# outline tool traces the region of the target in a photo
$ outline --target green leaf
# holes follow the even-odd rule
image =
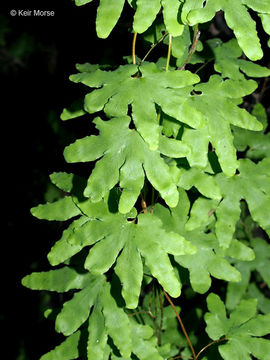
[[[48,255],[51,265],[57,265],[66,260],[80,251],[85,247],[94,244],[90,250],[85,262],[85,268],[91,271],[92,274],[102,274],[108,271],[116,261],[121,250],[124,249],[119,258],[116,268],[117,273],[123,285],[123,290],[122,294],[129,308],[135,308],[137,305],[142,278],[141,274],[142,264],[142,256],[154,276],[171,296],[176,297],[180,295],[180,284],[175,274],[169,259],[168,254],[177,255],[195,253],[196,247],[188,242],[181,236],[172,232],[167,232],[163,230],[161,221],[153,215],[147,214],[142,214],[138,216],[138,222],[136,225],[133,220],[128,220],[136,215],[134,211],[125,215],[110,212],[107,204],[103,201],[95,204],[89,200],[76,203],[83,214],[80,219],[76,220],[63,232],[63,236],[53,247]],[[129,265],[124,272],[123,265],[130,260],[138,272],[134,275],[133,268]],[[130,258],[129,251],[130,246],[132,250],[137,248],[138,253],[132,254],[132,259]],[[136,282],[132,287],[130,281],[136,277]]]
[[[221,191],[223,196],[223,200],[219,204],[215,204],[211,201],[207,199],[198,199],[195,203],[193,207],[201,209],[203,201],[204,216],[196,210],[193,220],[191,216],[192,229],[209,224],[209,220],[206,215],[206,211],[213,207],[217,217],[216,228],[216,234],[222,248],[226,248],[230,245],[235,229],[236,224],[240,217],[241,210],[240,207],[240,202],[242,199],[246,200],[252,217],[265,231],[269,231],[270,227],[270,223],[268,213],[270,210],[270,203],[269,199],[270,189],[270,178],[269,173],[270,165],[269,158],[266,158],[256,165],[248,159],[240,159],[239,173],[230,178],[221,173],[215,176],[215,180]]]
[[[75,0],[75,4],[78,6],[84,5],[93,1],[94,0]]]
[[[259,272],[266,284],[270,287],[270,277],[269,266],[268,266],[270,258],[270,245],[264,240],[260,238],[252,238],[251,241],[251,245],[254,251],[255,255],[255,260],[245,263],[239,262],[235,262],[235,266],[241,273],[242,278],[241,282],[233,284],[231,282],[228,286],[227,294],[226,299],[226,305],[230,310],[235,308],[238,304],[246,292],[250,281],[251,273],[255,271]]]
[[[255,61],[262,58],[263,54],[256,29],[256,22],[251,18],[247,7],[258,10],[262,8],[267,9],[267,13],[270,13],[270,8],[269,3],[264,2],[264,6],[259,6],[258,3],[250,1],[234,0],[207,0],[203,8],[202,8],[204,1],[195,2],[194,0],[189,0],[184,4],[183,12],[187,12],[186,6],[189,12],[186,18],[190,26],[199,23],[204,23],[210,21],[215,15],[217,11],[223,10],[227,24],[234,32],[240,47],[241,47],[247,57]],[[252,3],[256,5],[251,5]]]
[[[78,331],[77,332],[73,334],[66,339],[58,346],[57,347],[41,357],[40,360],[70,360],[77,359],[79,355],[79,353],[78,349],[81,333],[82,332]]]
[[[199,81],[198,76],[193,74],[188,71],[169,71],[165,72],[161,70],[154,63],[144,63],[139,69],[134,65],[129,65],[121,66],[114,71],[103,71],[98,69],[92,73],[84,73],[73,75],[69,78],[75,82],[81,82],[90,87],[100,87],[85,96],[85,110],[90,113],[93,113],[104,109],[105,114],[110,117],[119,117],[127,114],[129,104],[132,108],[132,118],[137,130],[149,146],[151,150],[156,150],[158,146],[160,131],[155,104],[159,105],[165,113],[190,126],[196,128],[202,127],[204,122],[203,115],[194,108],[192,103],[193,97],[189,94],[192,90],[191,85]],[[144,106],[140,106],[143,102]]]
[[[181,36],[184,30],[184,25],[179,23],[178,18],[180,7],[182,0],[161,0],[163,11],[164,22],[166,26],[167,31],[173,36]]]
[[[170,263],[167,253],[174,255],[187,254],[194,254],[196,251],[196,247],[185,240],[182,236],[172,232],[173,231],[167,232],[162,229],[162,222],[157,218],[149,214],[140,215],[138,219],[138,228],[135,241],[140,251],[144,257],[147,265],[154,277],[156,277],[165,290],[172,296],[176,297],[180,296],[180,289],[179,282]]]
[[[222,80],[218,75],[213,75],[207,83],[200,84],[195,87],[195,90],[202,93],[194,98],[194,106],[205,115],[206,122],[206,126],[200,130],[185,129],[182,140],[190,145],[191,149],[191,154],[187,158],[191,166],[198,166],[205,168],[207,164],[208,143],[211,142],[219,159],[220,165],[224,173],[228,176],[233,176],[238,166],[238,162],[236,156],[236,150],[233,145],[233,138],[230,127],[230,123],[236,126],[252,130],[262,130],[262,124],[245,110],[240,108],[233,103],[232,99],[237,99],[250,93],[256,89],[257,85],[253,80],[246,81]]]
[[[105,321],[104,316],[102,313],[102,308],[99,302],[95,304],[94,308],[89,318],[89,328],[88,326],[89,336],[87,346],[87,352],[88,360],[103,359],[104,353],[108,338],[108,335],[105,326]]]
[[[267,126],[267,114],[265,109],[262,104],[258,103],[254,107],[252,111],[252,115],[256,117],[263,125],[264,129],[262,131],[258,132],[233,127],[234,143],[236,149],[243,152],[243,151],[247,150],[246,155],[248,158],[257,160],[258,159],[262,159],[266,157],[270,157],[270,133],[264,134]]]
[[[111,189],[119,182],[123,191],[120,198],[119,209],[120,213],[125,213],[129,212],[136,202],[144,183],[144,179],[145,175],[169,205],[173,207],[177,204],[178,196],[176,187],[171,178],[168,167],[160,156],[159,151],[151,151],[137,132],[129,128],[130,117],[123,117],[121,118],[115,118],[105,122],[98,118],[94,121],[100,132],[100,136],[92,136],[83,138],[68,146],[65,150],[64,154],[67,162],[84,162],[98,160],[88,180],[88,184],[84,191],[85,196],[90,197],[93,202],[97,202],[101,200],[110,189]],[[183,157],[189,153],[189,148],[182,142],[162,136],[160,136],[160,152],[168,156]],[[132,172],[133,176],[129,176]]]
[[[118,276],[122,281],[123,285],[122,294],[126,302],[126,307],[132,309],[137,307],[139,295],[140,295],[142,279],[143,279],[143,266],[141,260],[141,256],[137,248],[135,243],[128,239],[124,247],[122,252],[118,258],[117,263],[115,267],[115,271]],[[129,269],[129,271],[126,270]]]
[[[75,204],[72,197],[70,196],[65,196],[65,197],[53,203],[49,203],[32,208],[31,211],[32,215],[40,219],[52,220],[63,221],[67,220],[80,214],[80,211]]]
[[[97,10],[96,28],[97,32],[97,36],[101,38],[107,38],[116,24],[120,16],[124,6],[125,0],[116,0],[112,1],[110,0],[100,0],[99,6]]]
[[[270,34],[270,14],[266,14],[262,13],[263,14],[258,14],[261,19],[262,25],[265,31],[269,36]],[[269,45],[269,39],[268,41],[268,47]]]
[[[261,227],[267,231],[270,227],[270,222],[268,214],[270,210],[270,203],[269,199],[270,191],[270,179],[269,172],[270,166],[269,159],[265,159],[256,165],[247,159],[240,160],[239,175],[236,175],[230,179],[221,174],[216,176],[216,181],[222,192],[224,200],[219,205],[216,210],[217,219],[216,232],[218,238],[221,246],[227,247],[230,242],[235,229],[235,225],[240,215],[240,210],[239,203],[241,199],[245,199],[248,205],[252,217]]]
[[[63,268],[46,272],[35,272],[30,275],[25,276],[22,280],[22,285],[34,290],[45,290],[61,292],[65,292],[71,289],[82,289],[89,280],[89,274],[80,274],[75,270],[71,268],[67,267],[63,267]]]
[[[114,343],[117,347],[123,357],[130,357],[132,348],[131,340],[131,336],[130,325],[128,317],[122,309],[118,307],[115,301],[110,294],[110,287],[108,283],[105,283],[103,287],[102,292],[100,295],[100,299],[102,306],[102,311],[104,315],[105,321],[105,326]]]
[[[222,196],[219,188],[217,185],[213,176],[209,175],[201,170],[194,167],[188,170],[180,169],[180,179],[177,185],[185,189],[186,190],[190,190],[192,186],[196,187],[199,190],[201,194],[212,199],[220,200]]]
[[[188,57],[189,49],[192,44],[190,31],[190,27],[185,25],[184,28],[183,32],[181,36],[173,37],[172,42],[172,54],[176,59],[177,57],[177,65],[180,69]]]
[[[60,116],[61,120],[65,121],[71,119],[79,117],[85,114],[85,112],[83,109],[83,102],[80,100],[73,102],[69,108],[65,108],[62,112]]]
[[[133,28],[135,32],[142,33],[146,31],[151,25],[155,19],[157,14],[159,11],[161,7],[160,0],[153,0],[150,2],[146,0],[137,0],[136,3],[137,8],[134,17]]]
[[[188,255],[174,256],[175,261],[189,270],[191,285],[195,292],[205,293],[211,285],[211,275],[216,278],[228,281],[238,281],[241,279],[240,274],[225,258],[224,254],[218,252],[219,246],[214,234],[205,234],[203,229],[198,229],[190,231],[184,226],[187,222],[190,205],[188,198],[185,191],[179,188],[179,202],[176,208],[169,210],[159,204],[155,206],[154,214],[159,217],[162,221],[166,231],[172,231],[179,234],[189,240],[197,249],[197,253]]]
[[[209,311],[205,315],[206,331],[210,338],[217,341],[222,336],[226,337],[226,343],[218,347],[220,354],[224,360],[229,360],[233,359],[238,360],[249,360],[251,354],[259,360],[270,360],[270,342],[269,340],[257,338],[257,336],[263,336],[269,334],[270,330],[270,315],[256,315],[257,300],[255,299],[243,300],[231,314],[229,320],[227,317],[225,307],[218,295],[211,293],[207,298],[207,303]]]
[[[207,41],[207,43],[210,47],[214,54],[215,60],[214,68],[217,72],[221,73],[223,78],[228,78],[238,80],[245,80],[244,72],[248,77],[265,77],[270,75],[270,70],[267,68],[259,65],[250,61],[238,58],[242,55],[242,51],[238,44],[237,39],[232,39],[228,42],[224,43],[218,39],[212,39]]]
[[[156,344],[151,341],[151,338],[153,334],[153,330],[150,326],[146,325],[137,324],[133,322],[129,325],[131,325],[132,335],[132,343],[133,353],[136,355],[138,359],[143,360],[161,360],[163,359],[158,352],[156,345]]]
[[[247,290],[246,297],[249,298],[256,298],[258,301],[258,311],[259,309],[262,313],[266,314],[270,313],[270,299],[266,297],[264,293],[260,290],[258,288],[255,283],[250,283]]]
[[[75,229],[80,229],[85,223],[88,220],[87,217],[82,217],[79,219],[74,221],[63,233],[61,239],[56,242],[48,254],[48,259],[51,265],[55,266],[60,264],[72,257],[74,255],[81,251],[82,247],[80,243],[76,244],[72,244],[68,241],[74,234]]]
[[[56,322],[55,326],[57,331],[62,333],[67,336],[73,333],[88,319],[91,307],[93,306],[97,297],[102,284],[104,282],[104,278],[101,276],[96,276],[92,275],[92,276],[87,283],[87,286],[82,290],[74,294],[73,298],[65,303],[61,311],[56,318]],[[73,315],[76,314],[76,316]]]

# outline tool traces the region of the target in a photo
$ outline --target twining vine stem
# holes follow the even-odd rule
[[[189,51],[188,56],[186,60],[183,65],[177,70],[185,70],[186,65],[190,62],[191,58],[193,55],[196,49],[197,44],[200,37],[201,33],[198,29],[198,23],[195,27],[194,32],[193,43]]]
[[[163,290],[163,293],[166,298],[170,304],[174,311],[176,315],[182,330],[186,338],[192,353],[193,357],[194,360],[196,360],[197,359],[195,351],[188,335],[185,328],[180,316],[171,299],[169,295]]]
[[[149,50],[143,58],[139,64],[140,65],[144,62],[149,55],[156,46],[163,41],[168,34],[169,33],[164,33],[166,34],[163,34],[161,38],[158,40],[157,41],[157,42],[153,44]]]
[[[132,61],[135,66],[136,64],[136,46],[137,32],[134,32],[132,44]]]
[[[166,62],[165,71],[168,71],[169,67],[170,59],[171,55],[172,43],[172,36],[173,35],[169,34],[169,40],[168,51],[167,58]]]
[[[196,357],[196,360],[197,360],[202,353],[208,348],[213,345],[219,342],[226,341],[229,339],[225,338],[221,338],[223,339],[219,339],[214,341],[210,343],[200,350]]]

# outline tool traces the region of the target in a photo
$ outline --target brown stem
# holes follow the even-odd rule
[[[215,344],[222,341],[226,341],[229,339],[225,338],[221,338],[223,339],[219,339],[214,341],[210,343],[200,350],[198,354],[197,355],[196,360],[199,358],[199,357],[206,349]]]
[[[200,66],[194,73],[196,74],[200,71],[212,61],[215,59],[209,59],[209,60]]]
[[[147,205],[147,204],[141,192],[140,196],[141,194],[141,204],[143,212],[146,213],[148,212]]]
[[[192,56],[196,49],[197,43],[201,34],[202,33],[198,30],[198,26],[197,25],[195,29],[193,43],[189,51],[188,56],[186,60],[182,66],[183,67],[178,68],[178,70],[185,70],[186,65],[190,62]]]
[[[169,33],[165,33],[157,42],[153,44],[149,50],[143,58],[139,64],[140,66],[143,63],[152,51],[158,44],[164,40],[164,39],[168,34]]]
[[[172,307],[176,315],[182,330],[186,338],[192,353],[193,357],[194,360],[196,360],[196,354],[192,344],[188,335],[185,328],[180,316],[171,299],[167,293],[163,290],[163,292],[166,298]]]
[[[160,347],[161,345],[161,335],[162,333],[163,319],[164,314],[163,309],[163,303],[160,291],[159,293],[159,297],[160,313],[160,319],[159,330],[159,334],[158,341]]]
[[[137,32],[134,32],[132,46],[132,61],[135,66],[136,64],[136,59],[135,50],[136,46]]]
[[[152,314],[150,310],[146,311],[143,310],[139,311],[132,313],[128,314],[128,316],[135,316],[139,314],[147,314],[153,319],[155,318],[153,314]]]
[[[266,86],[269,79],[269,77],[266,77],[264,80],[262,87],[262,88],[259,95],[259,96],[261,100],[263,96],[266,89]]]

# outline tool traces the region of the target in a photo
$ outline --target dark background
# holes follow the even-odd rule
[[[89,118],[85,117],[64,123],[60,119],[61,110],[86,92],[81,87],[70,82],[68,78],[70,74],[76,73],[75,64],[87,62],[93,63],[120,62],[123,55],[129,55],[131,46],[132,35],[121,30],[129,26],[124,18],[109,40],[97,40],[95,29],[96,1],[89,5],[78,7],[70,0],[54,1],[50,0],[26,1],[9,1],[8,5],[1,5],[0,18],[0,65],[1,87],[1,159],[4,164],[2,168],[2,213],[7,214],[7,220],[2,224],[1,303],[0,319],[2,332],[1,339],[1,358],[22,360],[31,359],[35,360],[62,341],[62,337],[54,332],[54,322],[44,319],[43,313],[51,304],[60,306],[59,297],[43,292],[35,292],[21,286],[21,278],[33,271],[50,270],[46,255],[55,241],[59,239],[64,225],[54,222],[40,221],[31,216],[29,208],[58,197],[59,193],[49,182],[49,174],[55,171],[71,171],[75,169],[66,165],[62,154],[64,147],[76,139],[89,133],[90,123]],[[54,17],[26,17],[9,15],[12,9],[31,10],[35,9],[55,11]]]
[[[56,240],[60,238],[64,224],[37,220],[30,215],[30,208],[46,201],[51,201],[60,196],[59,192],[49,183],[49,174],[55,171],[86,171],[86,169],[66,164],[62,155],[64,147],[76,139],[89,133],[91,118],[86,116],[63,123],[60,119],[61,110],[85,93],[83,87],[70,82],[67,77],[76,71],[75,64],[85,62],[118,64],[123,62],[121,57],[131,54],[132,33],[126,30],[131,29],[130,12],[127,7],[118,25],[107,40],[97,39],[95,29],[96,2],[77,8],[71,0],[12,1],[1,7],[0,18],[0,65],[1,87],[1,146],[1,159],[4,163],[2,173],[2,212],[8,216],[2,226],[1,297],[2,302],[0,315],[2,334],[2,358],[9,360],[35,360],[62,341],[62,336],[55,333],[54,323],[44,318],[43,312],[52,305],[57,306],[61,304],[61,297],[43,292],[35,292],[22,287],[20,278],[34,271],[50,270],[46,255]],[[55,11],[54,17],[26,17],[9,15],[12,9],[31,10],[35,9]],[[227,39],[231,37],[231,32],[224,28],[220,35]],[[138,48],[144,56],[146,48],[145,44],[138,42]],[[269,62],[269,54],[263,61],[264,66]],[[264,86],[261,81],[259,90]],[[266,96],[263,102],[267,105]]]

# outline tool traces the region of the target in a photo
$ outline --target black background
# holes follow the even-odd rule
[[[46,256],[52,245],[60,236],[64,225],[37,220],[30,215],[30,208],[47,200],[44,196],[50,188],[48,177],[53,171],[71,171],[75,168],[66,164],[62,155],[64,147],[77,138],[87,135],[91,127],[90,118],[85,117],[64,123],[59,118],[62,109],[84,93],[83,87],[72,83],[68,79],[69,75],[76,72],[75,64],[85,62],[118,64],[122,62],[122,56],[131,54],[132,35],[130,31],[132,15],[128,7],[117,26],[107,40],[96,39],[95,22],[97,1],[85,6],[78,7],[70,0],[41,0],[37,1],[9,1],[6,6],[1,5],[1,22],[8,31],[4,36],[5,40],[0,46],[1,104],[1,159],[3,164],[1,172],[2,184],[1,211],[8,217],[2,224],[1,298],[2,302],[0,315],[2,334],[2,344],[1,355],[2,359],[35,360],[62,341],[62,336],[55,333],[54,323],[43,318],[43,311],[51,305],[61,305],[61,298],[42,292],[35,292],[22,287],[20,278],[34,271],[50,270]],[[53,17],[10,16],[11,9],[20,10],[47,10],[56,12]],[[138,42],[143,56],[146,49],[144,44]],[[224,30],[223,35],[227,40],[232,35]],[[268,55],[263,61],[264,66],[270,60]],[[77,171],[88,171],[84,166]],[[263,102],[267,105],[266,96]]]

